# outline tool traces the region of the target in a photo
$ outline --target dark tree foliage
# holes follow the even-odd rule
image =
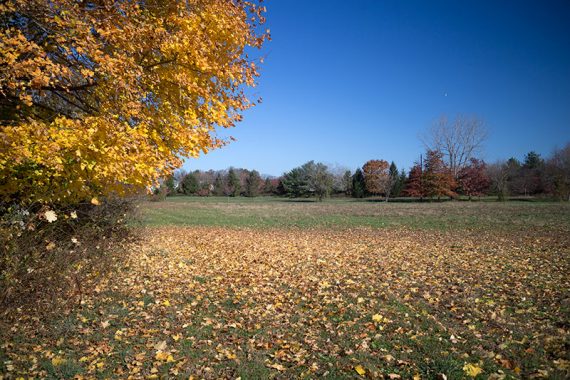
[[[266,178],[263,185],[263,194],[268,195],[270,195],[274,193],[276,189],[272,182],[273,181],[269,178]]]
[[[558,199],[570,201],[570,142],[564,148],[555,150],[551,158],[549,158],[546,164],[546,176],[547,180],[546,185],[548,192]]]
[[[167,177],[164,183],[167,189],[167,195],[169,196],[174,195],[176,191],[175,184],[175,180],[173,175],[171,175]]]
[[[363,198],[366,194],[366,187],[365,182],[364,175],[361,169],[357,168],[352,178],[352,196],[355,198]]]
[[[281,180],[281,184],[285,193],[290,197],[299,197],[308,196],[308,191],[307,189],[308,185],[303,170],[299,167],[293,169],[285,174]]]
[[[389,168],[389,175],[391,179],[392,185],[390,193],[391,197],[399,197],[402,193],[405,184],[406,176],[403,170],[401,174],[398,170],[396,164],[392,161]]]
[[[246,177],[246,180],[245,195],[249,197],[255,197],[259,195],[260,189],[261,184],[262,180],[259,173],[255,170],[252,171],[248,173],[250,174]]]
[[[182,192],[186,195],[192,195],[197,193],[199,189],[199,182],[197,178],[196,177],[195,173],[188,173],[183,179],[181,185]]]
[[[285,174],[281,182],[285,193],[290,197],[306,197],[315,196],[320,200],[329,196],[333,183],[333,177],[329,172],[327,166],[321,163],[317,163],[310,161],[299,167],[295,168]]]
[[[225,186],[223,178],[221,173],[218,173],[215,178],[213,185],[213,194],[217,196],[221,196],[225,195]]]
[[[230,168],[228,172],[226,183],[227,195],[232,196],[232,197],[239,196],[241,191],[241,183],[240,179],[233,168]]]

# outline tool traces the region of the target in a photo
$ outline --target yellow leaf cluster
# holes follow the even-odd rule
[[[256,32],[263,21],[263,8],[252,3],[217,0],[154,0],[142,2],[121,2],[103,0],[96,6],[69,0],[8,0],[0,6],[3,22],[0,33],[0,198],[5,201],[70,203],[112,194],[122,195],[144,189],[179,166],[183,157],[196,157],[226,143],[215,136],[217,127],[230,128],[241,119],[241,112],[252,105],[244,93],[246,87],[255,85],[257,67],[244,54],[246,47],[260,47],[269,34]]]
[[[462,368],[467,376],[471,377],[475,377],[483,372],[482,368],[475,364],[469,363]]]
[[[362,376],[364,376],[366,373],[366,371],[362,365],[356,365],[354,368],[357,373]]]

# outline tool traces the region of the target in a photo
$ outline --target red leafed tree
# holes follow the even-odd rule
[[[455,192],[456,184],[451,171],[445,164],[443,160],[443,155],[441,152],[434,150],[427,150],[426,159],[424,163],[424,169],[422,181],[426,196],[431,197],[436,197],[439,199],[443,196],[455,197],[457,195]]]
[[[389,163],[384,160],[370,160],[365,163],[362,169],[363,170],[365,185],[368,192],[374,194],[384,194],[388,199],[392,184],[389,171]]]
[[[484,195],[486,190],[489,188],[490,182],[489,178],[487,174],[486,165],[484,161],[475,158],[471,158],[468,164],[461,169],[458,173],[458,184],[460,189],[463,194],[468,195],[470,200],[472,196],[479,196]]]
[[[407,181],[405,187],[404,192],[407,196],[414,197],[418,197],[422,198],[426,195],[423,187],[422,178],[422,168],[419,163],[415,163],[413,167],[410,170]]]

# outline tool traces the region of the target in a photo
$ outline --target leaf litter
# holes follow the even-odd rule
[[[28,309],[11,310],[2,327],[0,353],[0,377],[15,378],[22,376],[72,378],[96,378],[119,377],[146,378],[177,377],[200,379],[229,378],[472,378],[565,377],[569,375],[569,236],[538,231],[524,233],[424,231],[405,229],[265,229],[194,227],[144,228],[141,238],[130,246],[129,255],[114,274],[90,283],[80,308],[64,312],[56,319],[45,320]]]

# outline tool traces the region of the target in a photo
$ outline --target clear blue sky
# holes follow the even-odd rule
[[[472,114],[484,119],[490,134],[482,157],[488,161],[514,156],[521,157],[532,149],[546,156],[555,147],[570,141],[570,1],[385,1],[363,0],[346,1],[267,0],[267,27],[271,28],[272,39],[264,48],[265,61],[256,94],[263,97],[263,103],[246,112],[244,121],[235,128],[219,134],[235,136],[237,141],[222,149],[186,162],[184,169],[222,169],[230,166],[256,169],[265,174],[278,175],[311,159],[354,169],[370,159],[394,160],[400,168],[409,168],[424,148],[417,137],[441,115]]]

